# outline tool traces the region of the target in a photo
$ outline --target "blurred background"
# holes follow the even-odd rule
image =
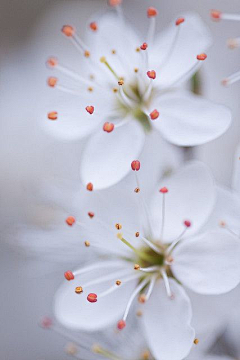
[[[76,24],[81,32],[93,12],[107,10],[106,0],[53,1],[49,0],[0,0],[0,87],[1,91],[0,104],[0,119],[1,123],[0,140],[0,163],[1,167],[0,188],[1,197],[0,220],[1,231],[0,254],[1,283],[0,332],[0,359],[5,360],[32,360],[67,359],[62,350],[64,342],[54,334],[50,335],[36,326],[41,315],[51,314],[51,303],[55,291],[61,282],[64,265],[28,258],[8,244],[10,239],[14,241],[14,224],[27,220],[39,224],[42,220],[42,207],[34,206],[43,185],[48,177],[54,179],[63,177],[67,172],[72,179],[78,180],[78,155],[81,147],[80,143],[63,143],[47,136],[42,130],[35,119],[40,117],[38,110],[45,84],[45,60],[47,55],[52,55],[51,48],[59,46],[60,31],[61,26],[67,23]],[[239,111],[240,86],[238,82],[225,89],[220,83],[223,78],[240,69],[240,50],[229,50],[226,45],[227,38],[240,36],[240,24],[236,22],[212,22],[209,16],[210,9],[220,9],[227,12],[239,12],[239,0],[220,0],[124,0],[123,5],[125,12],[143,34],[146,28],[146,8],[151,5],[159,8],[158,30],[162,28],[183,12],[191,10],[198,12],[211,30],[214,42],[202,69],[202,90],[205,97],[228,106],[233,112],[233,124],[226,134],[219,139],[196,149],[195,157],[205,162],[210,166],[217,181],[222,184],[231,186],[231,180],[234,154],[240,138]]]

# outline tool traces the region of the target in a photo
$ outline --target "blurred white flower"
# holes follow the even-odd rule
[[[144,208],[144,213],[137,214],[136,209],[132,208],[130,195],[118,190],[108,195],[111,201],[102,207],[100,199],[96,197],[93,202],[87,200],[87,205],[91,210],[91,225],[86,223],[82,215],[80,223],[73,217],[66,218],[70,226],[80,225],[82,237],[88,235],[85,242],[86,247],[96,249],[103,255],[102,259],[93,259],[87,267],[81,267],[74,271],[68,271],[64,274],[67,280],[72,280],[70,284],[64,284],[57,293],[55,303],[55,313],[59,321],[67,327],[91,331],[108,327],[111,324],[118,321],[118,329],[124,329],[128,315],[134,299],[138,296],[140,304],[145,303],[142,316],[144,328],[150,349],[156,359],[182,359],[189,353],[196,335],[191,325],[192,312],[190,301],[181,284],[200,294],[220,294],[231,290],[239,283],[240,277],[239,257],[240,253],[240,242],[232,234],[217,231],[198,234],[211,215],[215,202],[215,188],[213,180],[207,168],[202,163],[190,163],[160,185],[160,190],[153,200],[150,213],[141,192],[137,172],[140,168],[140,161],[132,161],[132,168],[136,176],[137,186],[133,194],[140,200],[139,209]],[[87,294],[87,301],[82,292]],[[116,240],[116,228],[118,241]]]
[[[56,58],[50,57],[47,62],[48,66],[65,77],[63,81],[54,76],[49,77],[48,84],[57,91],[48,105],[48,118],[53,121],[46,123],[46,128],[58,138],[76,139],[91,135],[83,151],[80,166],[81,178],[84,184],[92,182],[95,188],[101,189],[112,185],[122,179],[128,173],[130,159],[138,157],[143,148],[146,133],[154,129],[158,130],[164,138],[175,145],[190,146],[202,144],[214,139],[223,134],[230,125],[231,117],[229,110],[223,106],[210,102],[181,89],[183,85],[199,68],[201,62],[206,59],[205,50],[209,47],[211,40],[208,30],[197,15],[191,14],[179,18],[161,34],[155,35],[157,10],[151,7],[146,11],[149,18],[149,28],[146,36],[138,36],[136,32],[128,23],[123,16],[120,2],[117,4],[110,2],[116,12],[108,13],[96,21],[91,21],[85,41],[81,39],[72,25],[64,25],[61,32],[67,37],[80,53],[82,63],[76,72],[63,64]],[[64,97],[58,95],[64,92]]]

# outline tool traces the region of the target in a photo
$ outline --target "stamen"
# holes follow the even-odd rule
[[[115,280],[118,275],[119,277],[119,271],[117,272],[111,272],[109,276],[109,274],[101,277],[99,279],[98,277],[93,280],[90,281],[84,284],[83,284],[82,288],[84,289],[90,286],[97,285],[98,285],[105,282]],[[132,275],[132,271],[129,269],[121,272],[121,277],[128,276],[130,271]]]
[[[90,181],[86,186],[86,189],[89,191],[93,191],[93,185]]]
[[[138,160],[134,160],[133,162],[132,160],[131,167],[133,171],[139,171],[140,169],[140,161]]]
[[[51,57],[49,58],[48,59],[46,63],[49,67],[53,67],[52,68],[57,66],[58,62],[57,58]]]
[[[76,220],[73,216],[69,216],[66,220],[66,223],[70,226],[72,226],[76,221]]]
[[[140,294],[140,296],[138,298],[138,302],[142,304],[144,304],[146,301],[146,295],[144,294]]]
[[[104,261],[106,262],[94,264],[83,268],[81,268],[73,272],[71,272],[73,275],[75,277],[79,275],[81,275],[92,271],[97,270],[108,267],[112,267],[116,269],[118,264],[118,262],[116,265],[116,261]],[[89,287],[89,284],[88,285]],[[83,287],[84,289],[84,286]]]
[[[194,339],[194,344],[197,345],[199,343],[199,339],[197,338]]]
[[[145,51],[148,47],[148,45],[145,41],[140,47],[140,49]]]
[[[120,5],[122,2],[122,0],[108,0],[108,4],[113,7]]]
[[[91,22],[89,26],[92,31],[96,32],[98,30],[98,26],[96,22]]]
[[[54,111],[50,112],[48,114],[48,119],[51,120],[57,120],[58,118],[58,112]]]
[[[117,280],[116,283],[117,286],[120,286],[122,282],[119,280]]]
[[[147,254],[143,252],[138,249],[137,249],[125,239],[121,233],[118,233],[117,236],[118,240],[119,239],[132,250],[143,260],[147,261],[151,261],[152,260],[151,256],[150,256]]]
[[[154,288],[155,283],[157,279],[157,275],[153,275],[155,276],[152,276],[150,282],[146,295],[146,301],[148,301],[151,295]]]
[[[116,223],[118,224],[115,224],[116,229],[118,230],[122,229],[122,225],[120,223]]]
[[[168,192],[168,189],[165,187],[162,188],[158,191],[163,194],[162,199],[162,220],[161,225],[160,238],[162,241],[164,233],[165,217],[165,196]]]
[[[236,38],[230,39],[228,39],[227,44],[230,49],[235,49],[239,47],[240,45],[240,37]]]
[[[120,284],[121,284],[121,280],[119,284],[116,284],[116,281],[115,284],[108,289],[98,295],[98,299],[102,298],[108,295],[118,289]],[[128,283],[128,282],[139,278],[139,275],[133,274],[135,275],[132,275],[124,279],[123,280],[122,286],[123,286]]]
[[[135,269],[135,270],[139,270],[146,273],[154,272],[160,270],[160,266],[152,266],[150,267],[144,268],[140,267],[139,269]]]
[[[106,59],[107,58],[103,56],[103,57],[100,58],[100,62],[101,62],[106,65],[106,66],[114,76],[117,80],[119,80],[119,76],[117,75],[115,71],[110,65]]]
[[[166,255],[172,254],[171,253],[172,251],[179,241],[183,239],[182,238],[186,232],[189,227],[191,226],[191,222],[189,220],[185,220],[183,224],[185,225],[185,228],[181,233],[176,240],[172,242],[170,246],[168,247],[166,251]]]
[[[89,241],[85,241],[84,243],[86,247],[90,247],[90,242]]]
[[[152,111],[149,116],[150,116],[151,120],[156,120],[159,116],[160,114],[157,109],[156,109]]]
[[[94,353],[102,355],[103,357],[111,360],[121,360],[121,359],[111,352],[105,349],[98,345],[94,345],[92,348],[92,350]]]
[[[123,320],[125,323],[131,306],[134,299],[140,291],[144,288],[148,281],[148,279],[146,279],[142,281],[136,288],[133,292],[128,302],[124,313],[122,321]],[[126,326],[126,323],[125,324]]]
[[[220,11],[216,10],[212,10],[211,12],[211,16],[213,20],[225,20],[240,21],[240,16],[239,14],[223,13]]]
[[[86,110],[89,114],[93,114],[94,110],[94,106],[88,106],[85,108]]]
[[[103,129],[104,131],[109,133],[113,131],[114,129],[114,124],[109,122],[105,122],[103,126]]]
[[[159,254],[163,254],[162,253],[158,247],[150,241],[144,237],[143,236],[139,237],[153,250],[157,253]]]
[[[180,18],[178,18],[175,23],[176,25],[177,26],[178,26],[186,20],[182,17]]]
[[[161,271],[164,282],[168,297],[171,299],[173,299],[173,295],[171,291],[169,280],[165,270],[163,269],[161,269]]]
[[[126,322],[124,320],[120,320],[117,325],[117,327],[120,331],[121,330],[126,327]]]
[[[135,235],[137,237],[139,237],[140,233],[138,232],[136,232]]]
[[[157,9],[153,7],[149,7],[147,10],[147,16],[150,18],[155,17],[159,14],[158,13]]]
[[[240,80],[240,71],[239,71],[237,72],[236,72],[227,78],[223,80],[222,81],[222,85],[226,86],[231,85],[236,82]]]

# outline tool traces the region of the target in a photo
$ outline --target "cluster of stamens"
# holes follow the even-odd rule
[[[116,278],[114,273],[93,280],[86,284],[78,285],[75,289],[75,293],[82,296],[84,289],[90,285],[99,284],[106,281],[112,282],[112,285],[106,290],[99,294],[92,292],[86,295],[86,300],[91,303],[95,303],[124,285],[131,281],[136,281],[136,287],[127,304],[126,309],[121,320],[117,323],[117,329],[122,330],[126,325],[126,320],[131,306],[134,300],[137,296],[140,304],[147,302],[151,295],[156,281],[160,280],[164,281],[165,286],[168,297],[173,300],[174,296],[170,288],[169,277],[174,277],[170,266],[175,262],[172,253],[173,250],[183,238],[186,232],[191,226],[190,220],[183,220],[183,230],[177,238],[169,244],[164,242],[165,206],[166,197],[169,192],[168,188],[165,186],[159,189],[159,193],[162,197],[162,209],[161,230],[158,241],[154,241],[151,236],[152,232],[151,223],[148,210],[146,210],[146,205],[140,193],[138,197],[141,206],[144,210],[149,226],[149,234],[147,238],[139,231],[135,231],[135,237],[139,239],[140,247],[135,247],[123,234],[123,232],[130,233],[129,229],[125,229],[123,225],[119,222],[114,225],[115,229],[122,232],[117,232],[116,236],[123,244],[129,248],[132,253],[131,260],[133,265],[132,269],[136,272],[129,272],[132,270],[127,269],[125,274],[123,270],[122,278]],[[99,270],[99,265],[94,265],[74,271],[67,270],[64,275],[66,280],[70,281],[75,279],[75,277],[90,271]],[[140,182],[137,174],[141,167],[140,160],[134,160],[131,164],[131,168],[135,175],[136,182],[138,191],[134,190],[137,194],[140,192]],[[69,216],[66,220],[67,225],[71,226],[76,225],[82,226],[82,223],[77,221],[73,216]],[[92,212],[88,212],[89,218],[96,218]],[[85,240],[85,246],[90,247],[90,242]],[[108,266],[115,268],[115,261]],[[103,262],[103,269],[108,265]],[[93,191],[93,185],[91,184],[91,188]],[[95,219],[101,223],[101,220]]]
[[[82,76],[65,66],[59,63],[58,59],[51,57],[47,60],[47,66],[67,76],[78,83],[79,91],[65,86],[60,83],[57,77],[50,76],[47,81],[48,86],[68,93],[81,96],[85,90],[91,93],[96,91],[108,93],[109,89],[105,87],[97,81],[97,76],[92,71],[98,72],[107,70],[115,83],[115,85],[112,90],[116,97],[115,101],[120,107],[119,114],[112,113],[113,122],[106,121],[102,127],[103,131],[110,133],[116,128],[126,123],[125,119],[119,121],[119,116],[124,118],[127,114],[131,114],[136,120],[140,120],[141,124],[146,123],[150,126],[150,122],[158,119],[161,112],[157,109],[152,109],[147,113],[155,90],[153,83],[157,76],[156,71],[149,69],[148,58],[148,51],[153,45],[153,41],[155,33],[156,19],[158,12],[154,7],[147,8],[147,15],[149,19],[149,28],[147,37],[147,41],[136,47],[136,51],[140,54],[139,60],[139,64],[132,69],[135,74],[135,80],[129,79],[124,79],[121,74],[117,74],[113,67],[104,55],[99,60],[106,68],[99,67],[98,59],[93,58],[87,46],[84,42],[78,35],[74,27],[70,25],[64,25],[61,30],[64,35],[76,48],[87,62],[91,71],[88,79]],[[176,35],[174,38],[169,51],[162,65],[163,67],[170,57],[175,47],[181,26],[186,20],[182,17],[175,20],[176,30]],[[97,108],[95,112],[95,105],[87,105],[85,108],[88,114],[93,116],[89,121],[94,121],[94,117],[100,116]],[[120,8],[121,0],[109,0],[109,5],[115,8],[120,17],[122,16]],[[100,26],[95,20],[89,24],[90,31],[97,34]],[[54,121],[59,118],[58,112],[51,110],[48,114],[48,119]],[[196,56],[197,60],[201,61],[206,59],[206,54],[200,54]],[[111,53],[118,58],[118,50],[112,49]],[[193,66],[197,69],[197,63]],[[138,86],[141,82],[143,86]],[[117,60],[121,61],[121,57]]]

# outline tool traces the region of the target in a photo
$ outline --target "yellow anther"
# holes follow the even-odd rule
[[[93,88],[92,87],[88,87],[88,91],[92,92],[93,90]]]
[[[135,194],[136,193],[139,193],[140,191],[140,187],[139,189],[138,187],[134,189]]]
[[[85,241],[85,246],[88,247],[90,246],[90,242],[89,241]]]
[[[80,286],[75,288],[75,293],[79,294],[83,292],[83,288]]]
[[[106,61],[106,57],[102,56],[100,59],[100,62],[105,63]]]
[[[143,315],[142,311],[140,310],[139,309],[136,313],[137,316],[140,317]]]
[[[113,88],[113,92],[116,93],[118,92],[118,89],[117,88]]]
[[[140,52],[140,48],[138,46],[136,49],[136,52]]]
[[[136,232],[135,235],[137,237],[139,237],[140,233],[138,232]]]
[[[118,239],[122,240],[123,238],[123,237],[122,233],[118,233],[117,236]]]
[[[125,80],[121,79],[118,81],[118,85],[122,86],[123,84],[124,86],[124,81]]]
[[[134,68],[134,72],[136,73],[140,70],[138,68]]]
[[[89,56],[90,58],[90,52],[86,50],[84,53],[84,56],[88,58]]]
[[[116,54],[116,50],[114,48],[112,51],[112,54]]]
[[[117,286],[120,286],[121,285],[121,281],[119,280],[117,280],[116,283]]]
[[[199,343],[199,339],[197,338],[194,339],[194,344],[197,345]]]
[[[134,267],[135,270],[139,270],[140,269],[140,265],[139,264],[135,264]]]
[[[91,80],[95,80],[93,79],[95,78],[93,74],[89,74],[91,75],[89,76]]]
[[[120,223],[116,223],[115,225],[116,229],[120,230],[121,228],[122,230],[122,225]]]

